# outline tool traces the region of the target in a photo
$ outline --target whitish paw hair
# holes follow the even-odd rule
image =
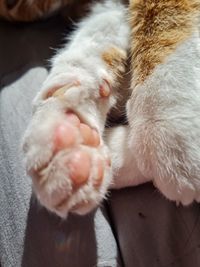
[[[117,92],[116,87],[119,82],[119,78],[125,70],[123,62],[126,58],[126,52],[129,46],[129,27],[126,21],[127,12],[126,7],[119,2],[113,1],[105,1],[93,5],[90,15],[78,25],[77,30],[72,34],[71,39],[61,51],[52,59],[52,68],[38,95],[35,99],[35,111],[25,135],[23,145],[27,171],[31,175],[35,192],[42,205],[60,216],[65,217],[69,211],[83,214],[95,207],[105,197],[107,190],[111,183],[112,173],[111,163],[108,149],[102,138],[107,115],[109,111],[117,103]]]
[[[47,99],[40,103],[25,134],[23,148],[25,155],[27,172],[32,176],[34,190],[38,199],[46,208],[62,217],[66,217],[69,211],[81,214],[85,214],[95,207],[105,197],[107,189],[111,182],[111,164],[107,148],[102,140],[101,131],[98,127],[98,123],[93,123],[92,116],[88,115],[86,111],[84,117],[84,112],[80,112],[74,110],[74,102],[80,108],[80,107],[87,111],[87,107],[83,108],[85,102],[81,102],[84,98],[83,95],[79,100],[79,94],[75,93],[71,99],[70,97],[79,85],[73,83],[66,86],[48,91]],[[105,83],[104,86],[100,86],[99,91],[99,97],[103,97],[108,96],[109,88]],[[81,101],[78,105],[76,101]]]

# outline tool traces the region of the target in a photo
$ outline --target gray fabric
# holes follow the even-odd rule
[[[0,97],[0,259],[2,267],[44,267],[71,266],[75,267],[106,266],[120,266],[119,257],[116,242],[109,224],[108,217],[104,209],[99,209],[95,212],[84,217],[74,216],[70,216],[67,221],[63,221],[39,206],[37,202],[32,196],[30,179],[26,176],[22,160],[22,156],[20,148],[20,141],[31,114],[31,109],[30,104],[33,97],[48,73],[44,67],[35,67],[43,64],[43,60],[50,56],[49,46],[56,45],[56,40],[63,29],[62,24],[54,18],[41,24],[23,25],[18,25],[0,24],[0,52],[1,56],[0,65],[0,82],[1,86]]]

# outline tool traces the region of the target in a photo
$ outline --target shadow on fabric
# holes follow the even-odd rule
[[[1,57],[0,66],[0,90],[5,86],[9,85],[19,78],[28,70],[36,66],[45,66],[47,69],[50,65],[48,61],[55,53],[55,49],[62,47],[64,41],[65,33],[69,33],[71,25],[68,25],[62,16],[57,16],[41,22],[29,23],[12,23],[0,21],[0,34],[1,32],[0,41],[0,59]]]
[[[96,248],[96,242],[94,228],[94,212],[88,215],[82,217],[74,215],[70,215],[67,220],[62,220],[40,207],[34,198],[31,199],[29,212],[27,220],[27,225],[24,243],[24,251],[22,261],[22,267],[52,267],[67,266],[80,267],[80,262],[82,267],[96,266],[97,255]]]

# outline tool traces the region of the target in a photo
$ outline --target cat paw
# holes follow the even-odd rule
[[[108,188],[111,183],[112,178],[111,163],[108,150],[102,139],[102,133],[94,119],[94,114],[89,116],[80,111],[87,110],[86,106],[88,106],[90,111],[89,103],[85,106],[83,99],[77,96],[81,96],[75,92],[70,92],[68,96],[74,94],[70,102],[70,98],[65,98],[66,89],[75,90],[74,85],[69,88],[69,86],[55,89],[49,91],[45,101],[37,109],[26,132],[23,143],[27,171],[32,178],[34,191],[41,204],[51,211],[62,217],[66,217],[69,211],[79,214],[84,214],[90,211],[100,203],[105,197]],[[105,86],[99,88],[100,97],[107,97],[107,90]],[[75,105],[76,100],[80,102]],[[84,106],[86,108],[80,109]]]

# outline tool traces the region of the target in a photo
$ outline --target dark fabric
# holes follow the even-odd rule
[[[113,226],[117,236],[125,267],[145,267],[149,266],[154,267],[196,267],[200,266],[200,208],[199,204],[194,204],[189,207],[178,206],[174,203],[167,201],[150,183],[133,188],[129,188],[112,192],[109,204],[110,213],[112,218]]]
[[[19,78],[24,72],[31,68],[35,66],[49,66],[48,60],[55,52],[53,49],[60,47],[63,43],[65,34],[68,32],[69,28],[62,17],[58,16],[41,22],[23,24],[21,23],[11,23],[0,21],[0,84],[0,88],[11,83],[15,80]]]

